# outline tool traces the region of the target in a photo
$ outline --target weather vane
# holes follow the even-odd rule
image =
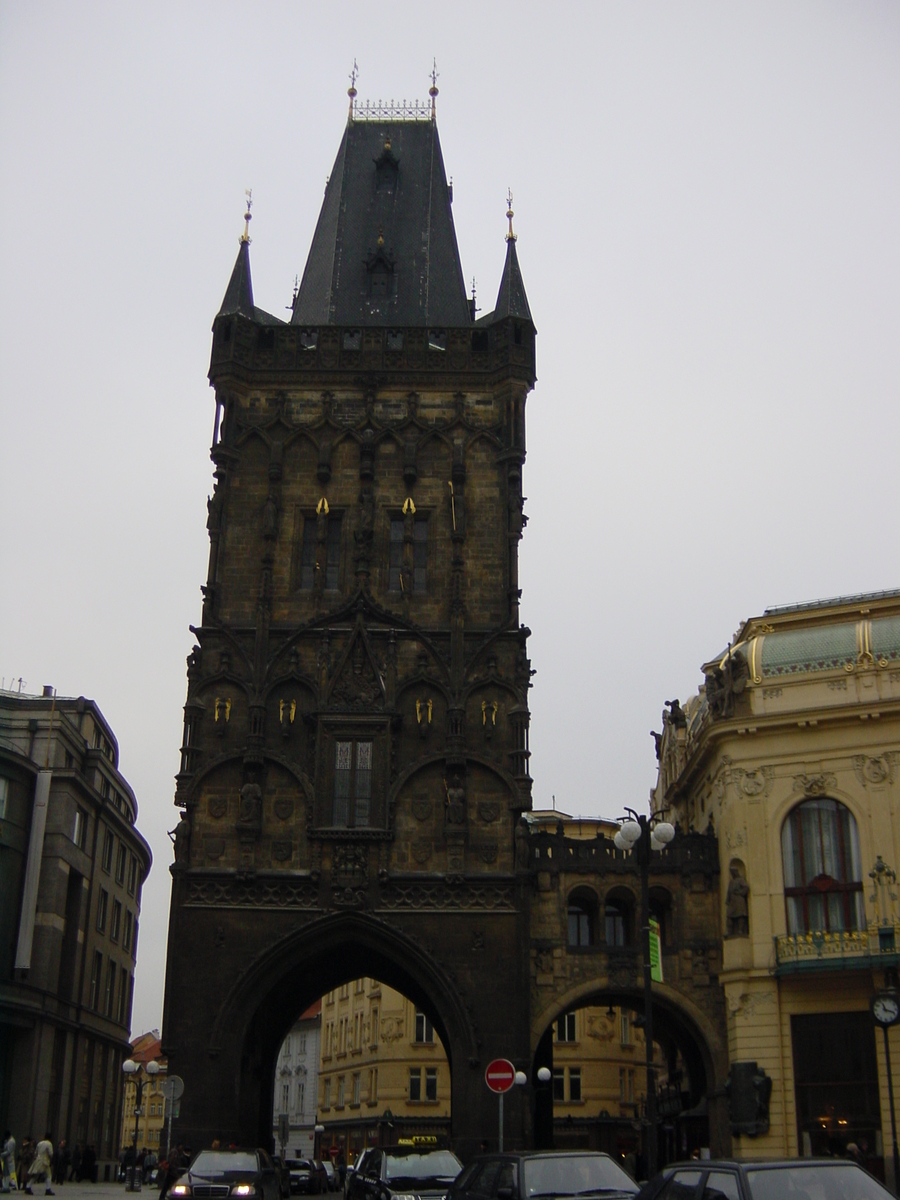
[[[436,81],[439,75],[436,69],[436,59],[433,59],[433,68],[431,74],[431,79],[432,83],[429,92],[431,99],[431,116],[434,120],[436,113],[436,98],[439,92]]]
[[[354,58],[352,70],[349,77],[351,82],[351,86],[348,90],[348,95],[350,99],[349,112],[350,119],[352,119],[354,114],[354,105],[357,94],[357,90],[355,86],[356,80],[358,76],[358,68],[356,59]]]
[[[513,230],[513,218],[514,214],[512,206],[513,202],[513,195],[510,188],[508,191],[507,200],[508,208],[506,213],[509,223],[509,227],[506,239],[508,241],[516,241],[516,236]]]
[[[245,194],[247,198],[245,217],[245,226],[241,241],[250,243],[249,232],[249,223],[252,218],[251,212],[252,206],[252,189],[245,189]]]

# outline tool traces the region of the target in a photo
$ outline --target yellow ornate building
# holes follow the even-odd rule
[[[871,1008],[875,996],[898,985],[897,892],[893,870],[900,858],[900,591],[767,610],[741,627],[730,646],[704,666],[705,683],[688,703],[668,705],[659,746],[659,779],[651,805],[684,828],[716,833],[719,847],[724,958],[720,981],[726,996],[734,1150],[743,1157],[840,1153],[856,1142],[868,1167],[892,1180],[892,1144],[885,1045],[889,1044],[895,1080],[900,1074],[900,1033],[876,1026]]]
[[[134,1075],[123,1077],[124,1094],[120,1146],[123,1151],[133,1146],[135,1137],[135,1103],[138,1080],[143,1083],[141,1108],[137,1121],[138,1134],[137,1141],[138,1154],[142,1149],[151,1150],[159,1156],[161,1151],[166,1149],[166,1101],[161,1088],[167,1077],[167,1061],[161,1052],[159,1030],[154,1030],[137,1037],[132,1044],[130,1059],[138,1064],[138,1072]],[[146,1065],[154,1060],[159,1067],[159,1073],[151,1076],[146,1071]]]

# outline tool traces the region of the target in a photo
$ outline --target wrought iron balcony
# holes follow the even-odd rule
[[[870,969],[876,966],[894,966],[900,964],[900,925],[878,924],[872,922],[867,929],[835,932],[823,931],[809,931],[804,933],[779,935],[775,937],[775,975],[801,971],[814,971],[852,969]]]

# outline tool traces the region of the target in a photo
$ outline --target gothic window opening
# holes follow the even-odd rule
[[[792,810],[782,827],[782,848],[788,932],[792,934],[807,932],[835,932],[864,929],[866,925],[858,831],[855,819],[847,807],[836,801],[824,798],[804,801]]]
[[[401,593],[411,586],[413,594],[425,594],[427,589],[428,529],[427,515],[416,515],[412,525],[410,564],[411,570],[405,568],[404,553],[406,542],[406,521],[403,517],[391,518],[390,525],[389,558],[389,573],[388,588],[390,592]]]
[[[627,947],[633,944],[633,901],[627,893],[613,892],[607,896],[605,904],[605,934],[607,947]]]
[[[569,897],[567,909],[567,940],[569,948],[577,949],[590,947],[596,944],[596,920],[597,910],[596,899],[590,892],[578,890]]]
[[[324,580],[323,585],[326,590],[337,590],[339,585],[340,552],[341,544],[341,514],[329,513],[323,551],[324,564],[319,555],[318,525],[315,513],[304,514],[299,585],[300,590],[311,590],[316,584],[317,562],[320,570],[324,569]]]
[[[365,827],[369,826],[372,793],[373,747],[372,740],[337,740],[335,744],[333,824],[338,828]]]

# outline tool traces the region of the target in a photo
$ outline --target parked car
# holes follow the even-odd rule
[[[167,1200],[182,1200],[187,1197],[217,1198],[230,1196],[254,1196],[261,1200],[281,1200],[279,1173],[267,1152],[261,1149],[201,1150],[193,1159],[188,1168],[166,1191]]]
[[[347,1200],[350,1182],[358,1169],[368,1151],[365,1148],[360,1151],[352,1164],[348,1164],[345,1171],[343,1182],[343,1192],[344,1200]]]
[[[769,1161],[699,1161],[671,1164],[644,1185],[637,1200],[845,1200],[887,1200],[892,1195],[881,1183],[856,1163],[842,1159],[792,1159]]]
[[[289,1159],[287,1163],[290,1179],[290,1194],[321,1194],[327,1189],[327,1176],[320,1163],[309,1159]]]
[[[339,1176],[331,1160],[325,1159],[322,1164],[328,1178],[328,1191],[334,1191],[338,1189],[339,1181]]]
[[[281,1186],[281,1195],[284,1200],[289,1200],[290,1194],[290,1171],[284,1158],[280,1155],[273,1155],[272,1160],[278,1172]]]
[[[628,1200],[638,1194],[638,1187],[627,1173],[606,1153],[591,1151],[536,1151],[532,1152],[490,1154],[477,1157],[454,1182],[448,1193],[448,1200],[543,1200],[561,1200],[568,1197],[603,1196],[612,1199]]]
[[[415,1146],[399,1146],[386,1149],[374,1148],[367,1150],[353,1173],[347,1176],[346,1200],[390,1200],[401,1196],[406,1200],[443,1200],[449,1188],[462,1169],[462,1164],[450,1150],[425,1151]]]

